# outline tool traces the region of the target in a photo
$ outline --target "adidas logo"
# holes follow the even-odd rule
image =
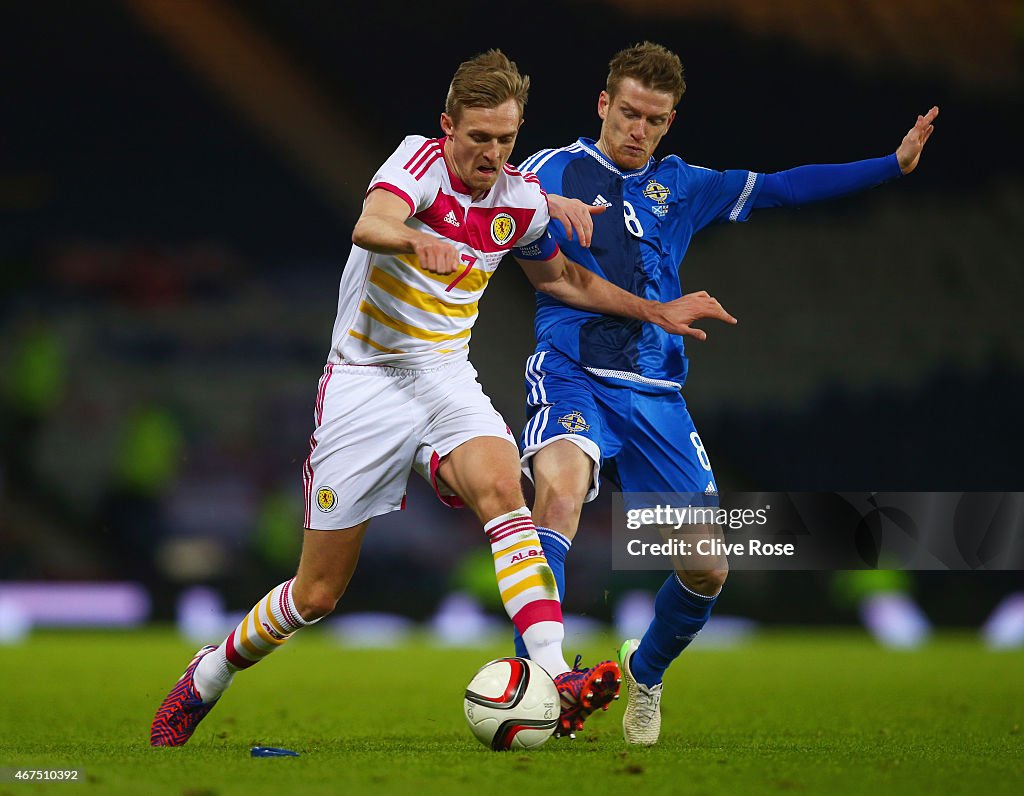
[[[445,215],[443,220],[448,223],[456,227],[460,227],[461,225],[457,219],[453,211],[449,210],[447,214]]]
[[[607,200],[599,193],[592,203],[592,206],[596,206],[611,207],[612,203]]]
[[[708,484],[704,494],[711,495],[717,495],[718,493],[717,488],[713,481]]]

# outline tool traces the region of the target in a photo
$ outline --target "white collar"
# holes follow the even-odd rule
[[[594,140],[581,137],[578,140],[585,152],[595,159],[608,170],[623,178],[627,178],[641,176],[647,172],[652,166],[654,162],[653,156],[640,170],[624,173],[599,150]]]

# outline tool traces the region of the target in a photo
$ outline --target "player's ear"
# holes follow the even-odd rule
[[[454,122],[451,116],[444,112],[442,112],[440,119],[440,126],[445,135],[450,137],[454,134],[455,126]]]
[[[611,100],[610,96],[607,91],[602,90],[599,96],[597,112],[599,116],[602,120],[606,119]]]
[[[676,117],[676,110],[673,109],[668,118],[666,124],[666,133],[670,128],[673,122]]]

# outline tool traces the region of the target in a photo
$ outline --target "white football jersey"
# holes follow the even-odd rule
[[[368,190],[385,189],[407,201],[411,214],[406,223],[415,229],[451,243],[459,252],[463,266],[449,275],[436,275],[421,268],[414,254],[389,255],[374,253],[354,245],[341,278],[338,313],[333,332],[330,362],[424,369],[467,357],[469,340],[483,291],[503,256],[514,248],[530,247],[516,253],[532,259],[549,259],[559,251],[547,231],[549,217],[545,194],[533,174],[522,174],[506,163],[496,183],[482,199],[472,202],[470,191],[445,163],[443,151],[444,140],[409,135],[373,177]]]

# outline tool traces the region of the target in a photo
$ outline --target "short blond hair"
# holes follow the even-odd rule
[[[520,74],[516,65],[498,49],[492,49],[464,62],[458,67],[450,85],[444,111],[457,123],[464,108],[495,108],[512,99],[517,101],[522,119],[527,101],[530,84],[530,77]]]
[[[646,87],[653,90],[671,94],[673,98],[673,106],[679,102],[686,89],[682,63],[677,55],[663,46],[648,41],[644,41],[616,53],[610,61],[606,89],[610,96],[614,96],[624,78],[633,78]]]

